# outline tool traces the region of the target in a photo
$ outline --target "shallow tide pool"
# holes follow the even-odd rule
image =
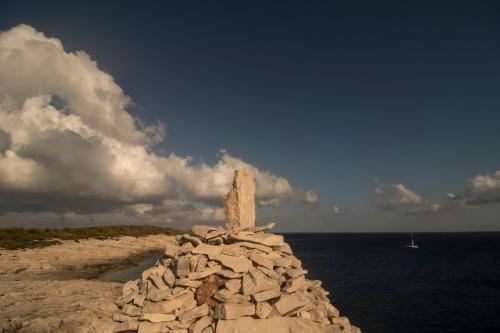
[[[122,269],[115,270],[106,272],[99,276],[98,280],[117,282],[121,282],[122,283],[140,278],[142,272],[147,269],[154,266],[157,260],[161,258],[163,254],[155,254],[140,262],[136,265]]]

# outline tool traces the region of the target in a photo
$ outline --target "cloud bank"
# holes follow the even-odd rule
[[[154,152],[154,146],[164,140],[166,132],[163,124],[145,124],[127,111],[132,101],[116,83],[113,77],[99,69],[96,63],[84,51],[66,52],[60,40],[48,37],[28,25],[20,25],[0,34],[0,213],[37,213],[48,212],[64,214],[73,213],[78,216],[114,213],[124,215],[155,219],[159,221],[205,221],[222,219],[221,203],[231,184],[234,168],[251,167],[255,177],[257,189],[257,202],[264,206],[277,206],[287,202],[313,203],[319,200],[315,193],[294,187],[284,178],[258,168],[224,151],[220,152],[220,159],[213,165],[197,162],[191,156],[179,156],[173,153],[165,157]]]
[[[445,197],[438,203],[428,200],[401,184],[393,184],[389,185],[380,183],[377,180],[375,185],[376,198],[373,205],[383,210],[390,211],[402,211],[410,215],[440,213],[465,208],[470,208],[490,204],[495,204],[500,203],[500,171],[496,171],[493,175],[483,174],[477,175],[467,181],[465,185],[465,192],[461,195],[449,192],[445,192]]]

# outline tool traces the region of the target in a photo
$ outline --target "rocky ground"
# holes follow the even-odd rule
[[[308,280],[299,259],[293,256],[292,250],[284,241],[282,236],[265,233],[272,226],[254,227],[250,231],[230,232],[221,228],[194,226],[191,233],[177,236],[158,235],[100,240],[65,241],[60,245],[24,250],[0,250],[0,332],[51,332],[99,333],[126,332],[151,333],[163,332],[178,333],[291,333],[355,333],[361,331],[349,323],[329,301],[320,281]],[[96,279],[103,273],[133,265],[160,251],[164,256],[154,266],[143,272],[141,278],[124,284]]]
[[[122,284],[95,280],[103,272],[131,265],[155,252],[164,251],[166,245],[175,241],[175,237],[163,235],[154,235],[143,237],[122,237],[114,239],[100,240],[91,239],[78,241],[65,241],[60,245],[24,250],[0,250],[0,332],[100,332],[109,331],[114,325],[111,318],[117,308],[114,302],[121,292]]]

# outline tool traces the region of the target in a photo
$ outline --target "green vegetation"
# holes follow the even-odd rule
[[[143,225],[119,225],[117,226],[105,226],[99,227],[77,228],[47,229],[35,228],[28,229],[15,227],[13,228],[0,228],[0,248],[12,250],[17,249],[42,247],[61,243],[61,240],[73,240],[78,242],[81,239],[87,239],[91,238],[100,239],[105,239],[123,236],[145,236],[155,234],[176,235],[184,232],[177,229],[163,227]]]

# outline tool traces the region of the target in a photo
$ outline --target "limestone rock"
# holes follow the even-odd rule
[[[199,272],[203,270],[206,266],[208,262],[208,258],[205,256],[201,256],[197,262],[196,267],[196,271]]]
[[[239,246],[251,249],[255,249],[260,251],[262,252],[269,253],[273,251],[274,250],[270,247],[255,243],[247,242],[242,241],[237,243]]]
[[[244,274],[242,280],[242,289],[243,295],[249,295],[253,294],[254,285],[251,277],[249,274]]]
[[[212,327],[210,326],[209,326],[203,330],[202,333],[212,333],[214,332]],[[359,333],[361,333],[360,331]]]
[[[186,242],[184,243],[183,243],[179,250],[179,252],[180,254],[191,253],[194,247],[192,243],[190,242]]]
[[[349,319],[346,317],[339,317],[337,318],[332,318],[331,320],[333,324],[336,324],[341,325],[345,327],[349,327],[350,325]]]
[[[137,331],[139,324],[137,321],[125,321],[127,322],[123,322],[116,326],[114,330],[112,331],[115,333],[126,332],[133,331]]]
[[[164,273],[165,269],[163,266],[155,266],[153,267],[148,269],[144,271],[141,275],[141,280],[144,281],[145,281],[153,276],[160,276]]]
[[[201,305],[183,313],[179,315],[179,319],[181,322],[185,322],[190,321],[194,319],[202,317],[208,314],[209,310],[209,306],[207,304],[203,304]]]
[[[273,270],[268,269],[262,266],[258,266],[257,269],[262,272],[267,276],[281,283],[283,277]]]
[[[171,269],[166,269],[163,275],[163,279],[166,283],[168,286],[172,288],[174,285],[175,280],[175,276],[172,271]]]
[[[229,290],[225,289],[220,289],[222,290],[218,290],[214,295],[214,298],[224,303],[244,303],[249,301],[251,297],[243,295],[231,293]]]
[[[139,280],[137,279],[138,280],[129,281],[124,284],[122,288],[122,294],[124,295],[129,293],[132,291],[137,291],[138,293],[139,289],[138,284],[139,284]]]
[[[224,269],[218,272],[217,273],[217,274],[225,278],[231,279],[240,278],[241,278],[241,274],[235,272],[231,270]]]
[[[272,299],[277,298],[281,296],[281,290],[278,288],[274,289],[271,289],[255,293],[253,296],[255,300],[255,301],[260,302],[266,301]]]
[[[123,306],[122,311],[123,313],[128,315],[131,316],[138,316],[140,313],[140,308],[131,304],[127,304]]]
[[[163,279],[163,273],[162,275],[158,275],[154,274],[156,275],[150,275],[149,278],[152,282],[156,288],[161,290],[163,289],[167,289],[169,288],[166,284]]]
[[[338,326],[322,326],[309,320],[301,318],[275,317],[264,319],[256,319],[248,317],[242,317],[235,320],[219,320],[217,324],[216,333],[340,333],[342,332],[347,333]]]
[[[276,258],[273,260],[274,266],[276,266],[286,268],[290,267],[292,264],[292,259],[288,257],[278,257],[280,258]]]
[[[189,242],[195,247],[203,243],[201,239],[197,237],[189,235],[190,234],[186,234],[182,235],[181,241],[185,243],[185,242]]]
[[[222,238],[218,236],[220,236],[225,234],[226,232],[225,230],[221,228],[218,228],[214,230],[209,230],[206,235],[206,238],[208,241],[209,242],[212,240],[216,238]]]
[[[302,264],[300,260],[294,256],[290,256],[291,264],[291,266],[298,269],[302,269]]]
[[[287,294],[283,295],[279,301],[274,304],[277,310],[282,316],[286,314],[291,311],[295,310],[298,308],[302,307],[306,304],[305,300],[301,299],[297,294],[285,295]]]
[[[133,317],[119,313],[114,313],[112,317],[113,321],[122,322],[131,320]]]
[[[141,320],[150,321],[148,322],[156,323],[176,320],[176,316],[171,314],[157,313],[143,313],[141,317]]]
[[[305,279],[303,275],[302,275],[295,278],[288,280],[284,289],[286,292],[291,293],[292,293],[302,288],[304,288],[306,287],[306,283]]]
[[[140,322],[138,326],[138,328],[137,333],[157,333],[162,331],[163,325],[161,322],[156,323],[146,322]]]
[[[273,269],[273,261],[266,256],[262,254],[257,251],[252,251],[250,254],[249,258],[256,264],[264,267],[268,269]]]
[[[152,301],[156,302],[167,299],[168,297],[172,295],[172,290],[170,289],[153,289],[149,291],[147,295],[147,299]]]
[[[180,247],[176,245],[167,245],[164,253],[167,258],[172,258],[176,257],[179,251]]]
[[[211,228],[212,230],[212,227],[201,225],[195,225],[190,228],[191,233],[201,238],[206,239],[206,235]]]
[[[218,261],[224,266],[232,270],[237,273],[246,272],[252,267],[252,262],[244,256],[234,257],[222,254],[218,254],[220,255],[211,256],[210,258],[214,260]]]
[[[237,257],[245,254],[246,250],[247,249],[242,248],[240,243],[233,243],[235,244],[224,245],[222,248],[222,254],[233,256]]]
[[[252,293],[256,293],[267,290],[272,289],[279,289],[279,286],[276,280],[273,279],[268,277],[263,273],[261,271],[257,270],[253,270],[249,271],[249,273],[252,278],[253,284]]]
[[[222,251],[222,247],[214,245],[210,245],[205,243],[203,243],[194,248],[193,253],[196,254],[202,254],[212,256],[220,254]]]
[[[246,228],[245,231],[260,232],[266,231],[270,230],[275,227],[276,223],[269,223],[263,226],[255,227]]]
[[[193,324],[189,327],[189,333],[201,333],[212,323],[212,319],[208,316],[204,316],[198,320]]]
[[[193,280],[202,279],[216,273],[221,270],[221,266],[220,265],[217,265],[213,266],[200,272],[193,272],[188,274],[188,278]]]
[[[257,317],[261,319],[265,319],[268,318],[272,311],[272,306],[267,302],[260,302],[256,304],[256,313]]]
[[[185,303],[191,299],[193,299],[194,295],[191,291],[185,291],[187,292],[178,293],[168,300],[159,304],[161,304],[161,312],[164,313],[170,313],[184,305],[184,303]]]
[[[194,280],[187,278],[182,278],[180,279],[176,279],[175,282],[175,286],[182,287],[198,288],[202,283],[202,282],[198,280]]]
[[[284,253],[290,255],[291,255],[294,253],[289,245],[290,244],[284,243],[283,246],[277,246],[273,247],[273,250],[279,253]]]
[[[287,268],[289,269],[285,269],[285,273],[290,277],[293,278],[297,277],[301,275],[305,275],[309,272],[307,270],[291,268]]]
[[[245,316],[253,316],[255,313],[255,305],[250,303],[242,304],[230,303],[225,304],[218,304],[215,309],[214,317],[218,319],[234,319]]]
[[[232,187],[226,197],[224,204],[226,219],[226,224],[229,230],[240,230],[246,228],[250,228],[255,226],[255,203],[254,199],[255,193],[255,186],[251,170],[246,169],[235,170],[235,173]]]
[[[241,289],[241,279],[230,279],[225,282],[225,287],[232,293],[239,293],[239,292]]]
[[[185,257],[180,257],[175,260],[174,270],[175,274],[175,275],[180,277],[183,276],[187,276],[190,272],[190,262],[189,258]]]
[[[283,246],[284,242],[284,239],[282,235],[266,234],[256,234],[248,232],[238,232],[240,233],[229,234],[228,239],[235,241],[244,241],[259,244],[270,247],[275,246]]]

